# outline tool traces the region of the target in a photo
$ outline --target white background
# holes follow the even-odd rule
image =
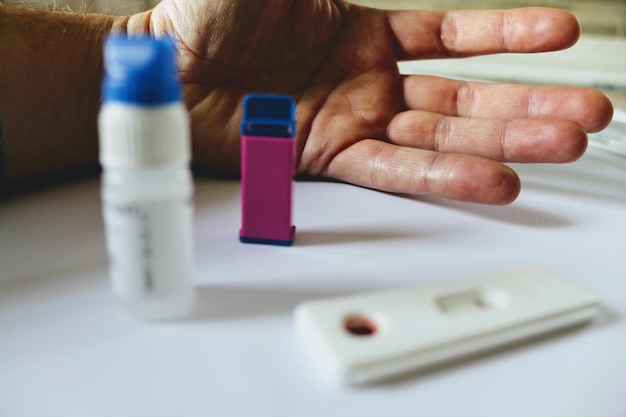
[[[2,202],[0,210],[0,417],[47,416],[79,417],[118,416],[377,416],[385,415],[472,416],[626,417],[626,159],[591,148],[579,162],[566,165],[515,165],[525,185],[519,199],[508,207],[495,207],[458,203],[434,198],[397,196],[332,182],[297,182],[295,188],[296,244],[289,248],[239,243],[239,182],[200,179],[196,184],[195,219],[197,307],[190,319],[168,323],[141,323],[118,310],[109,289],[97,179],[87,180],[55,187]],[[544,267],[599,294],[604,312],[589,326],[418,375],[366,388],[341,387],[328,380],[295,334],[291,313],[300,301],[367,291],[462,279],[531,265]]]

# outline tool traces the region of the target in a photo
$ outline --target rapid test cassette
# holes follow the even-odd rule
[[[594,294],[541,268],[529,268],[466,280],[400,290],[396,290],[305,302],[296,307],[294,314],[297,330],[316,358],[335,380],[348,384],[365,384],[387,379],[397,375],[421,370],[450,361],[533,337],[582,324],[591,320],[598,311],[598,299]]]

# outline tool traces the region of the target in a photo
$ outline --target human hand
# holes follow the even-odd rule
[[[297,172],[338,179],[361,186],[393,192],[436,195],[457,200],[503,205],[516,199],[521,185],[515,172],[501,162],[568,162],[576,159],[586,150],[587,132],[599,131],[609,123],[613,108],[604,94],[591,89],[567,87],[541,87],[464,82],[435,77],[399,75],[397,60],[455,57],[505,52],[537,52],[562,49],[573,44],[579,37],[579,23],[569,13],[552,9],[532,8],[503,11],[385,11],[355,6],[336,0],[302,1],[274,0],[163,0],[154,10],[130,17],[127,28],[130,33],[150,31],[157,36],[169,34],[178,39],[180,73],[192,119],[194,167],[202,171],[233,174],[239,171],[241,103],[248,92],[288,94],[297,99]]]

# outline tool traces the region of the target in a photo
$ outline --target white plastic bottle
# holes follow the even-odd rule
[[[181,98],[181,86],[176,74],[174,44],[169,38],[157,39],[147,37],[129,38],[123,35],[110,35],[105,42],[104,56],[105,74],[103,85],[103,102],[98,121],[100,146],[100,161],[104,169],[102,185],[103,214],[110,264],[110,274],[113,291],[123,306],[134,315],[146,319],[164,319],[181,317],[190,311],[194,302],[192,228],[192,181],[189,169],[190,153],[190,136],[189,117]]]

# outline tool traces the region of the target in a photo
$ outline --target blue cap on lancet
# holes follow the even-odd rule
[[[103,84],[102,95],[105,102],[114,101],[145,106],[156,106],[179,101],[181,97],[181,86],[176,74],[175,53],[174,42],[169,38],[156,39],[148,36],[130,38],[125,35],[114,34],[107,37],[104,47],[104,64],[105,74]]]
[[[241,124],[241,133],[245,135],[292,138],[295,133],[295,101],[292,97],[283,95],[261,94],[249,94],[244,99],[243,107],[244,109],[243,120]]]

